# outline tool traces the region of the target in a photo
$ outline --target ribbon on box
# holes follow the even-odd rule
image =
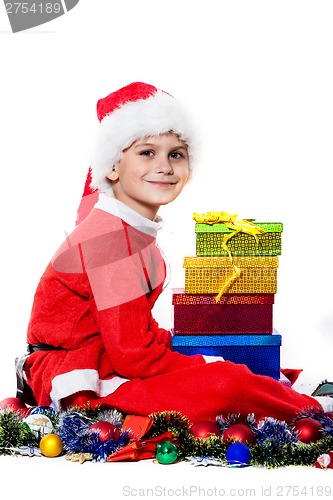
[[[111,462],[127,460],[139,460],[153,458],[156,456],[156,445],[168,441],[172,442],[176,445],[176,440],[173,436],[172,432],[165,432],[157,437],[133,442],[120,449],[108,457],[107,462]]]
[[[227,252],[232,264],[233,261],[231,252],[227,244],[230,239],[240,232],[248,234],[253,236],[258,244],[258,235],[266,232],[262,229],[251,222],[256,219],[237,219],[238,214],[231,214],[227,212],[208,212],[201,214],[194,212],[193,214],[193,218],[197,223],[212,224],[222,223],[234,232],[229,234],[225,234],[222,241],[222,248]],[[215,300],[218,302],[222,295],[241,274],[241,269],[233,264],[233,268],[234,270],[232,275],[221,288]]]
[[[153,438],[143,439],[144,436],[152,426],[154,420],[150,417],[131,415],[127,415],[122,426],[122,432],[128,431],[134,440],[130,443],[108,456],[107,462],[112,462],[130,460],[136,461],[139,460],[153,458],[156,456],[156,448],[157,444],[169,441],[176,444],[177,440],[170,431],[163,433],[160,435]]]
[[[251,235],[256,239],[258,245],[258,240],[257,235],[260,234],[265,233],[265,231],[251,222],[256,219],[237,219],[238,214],[232,214],[225,212],[208,212],[201,214],[194,212],[193,214],[193,218],[197,223],[212,224],[221,223],[226,224],[224,225],[235,232],[228,234],[224,235],[222,242],[222,248],[227,252],[232,262],[232,256],[230,250],[227,245],[228,241],[237,234],[241,232]]]

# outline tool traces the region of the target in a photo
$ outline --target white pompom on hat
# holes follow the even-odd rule
[[[100,122],[95,153],[91,165],[91,187],[102,192],[110,189],[110,183],[106,177],[111,171],[113,167],[121,158],[122,152],[137,140],[149,136],[159,135],[169,132],[173,132],[188,145],[190,169],[193,165],[194,137],[194,132],[190,118],[173,96],[151,85],[140,82],[134,82],[108,95],[97,102],[97,114]]]

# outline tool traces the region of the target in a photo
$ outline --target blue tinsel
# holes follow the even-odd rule
[[[294,434],[286,422],[277,420],[271,417],[261,420],[257,422],[253,414],[249,414],[246,420],[249,427],[255,435],[257,443],[261,444],[268,441],[273,445],[297,443],[297,437],[295,433]],[[218,416],[216,420],[218,426],[222,434],[230,426],[240,422],[240,414],[231,414],[226,417]]]
[[[240,413],[233,413],[223,417],[225,416],[220,415],[216,417],[216,423],[221,433],[222,435],[226,429],[232,425],[233,425],[239,422],[240,417]]]
[[[257,443],[260,444],[268,440],[273,444],[277,445],[297,443],[298,440],[296,434],[292,432],[287,423],[283,421],[279,421],[271,417],[264,420],[262,420],[258,423],[257,427],[252,427],[256,437]]]
[[[73,453],[91,453],[94,461],[106,461],[108,456],[129,443],[130,437],[127,432],[121,433],[119,439],[115,440],[112,439],[101,442],[99,439],[98,433],[88,430],[94,421],[76,412],[69,412],[64,413],[61,417],[58,426],[57,433],[62,440],[64,449],[66,452]]]

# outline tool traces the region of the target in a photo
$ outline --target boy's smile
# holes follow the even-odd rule
[[[153,220],[160,206],[167,204],[176,199],[184,187],[189,176],[189,158],[186,144],[173,133],[167,133],[138,140],[123,152],[123,156],[112,172],[106,177],[112,181],[112,186],[115,197],[145,217]]]

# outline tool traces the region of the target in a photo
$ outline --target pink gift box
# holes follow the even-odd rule
[[[224,294],[216,304],[216,294],[194,294],[184,293],[184,289],[176,289],[172,295],[173,313],[173,322],[174,334],[190,335],[197,334],[203,335],[216,334],[273,334],[273,314],[274,294]]]

